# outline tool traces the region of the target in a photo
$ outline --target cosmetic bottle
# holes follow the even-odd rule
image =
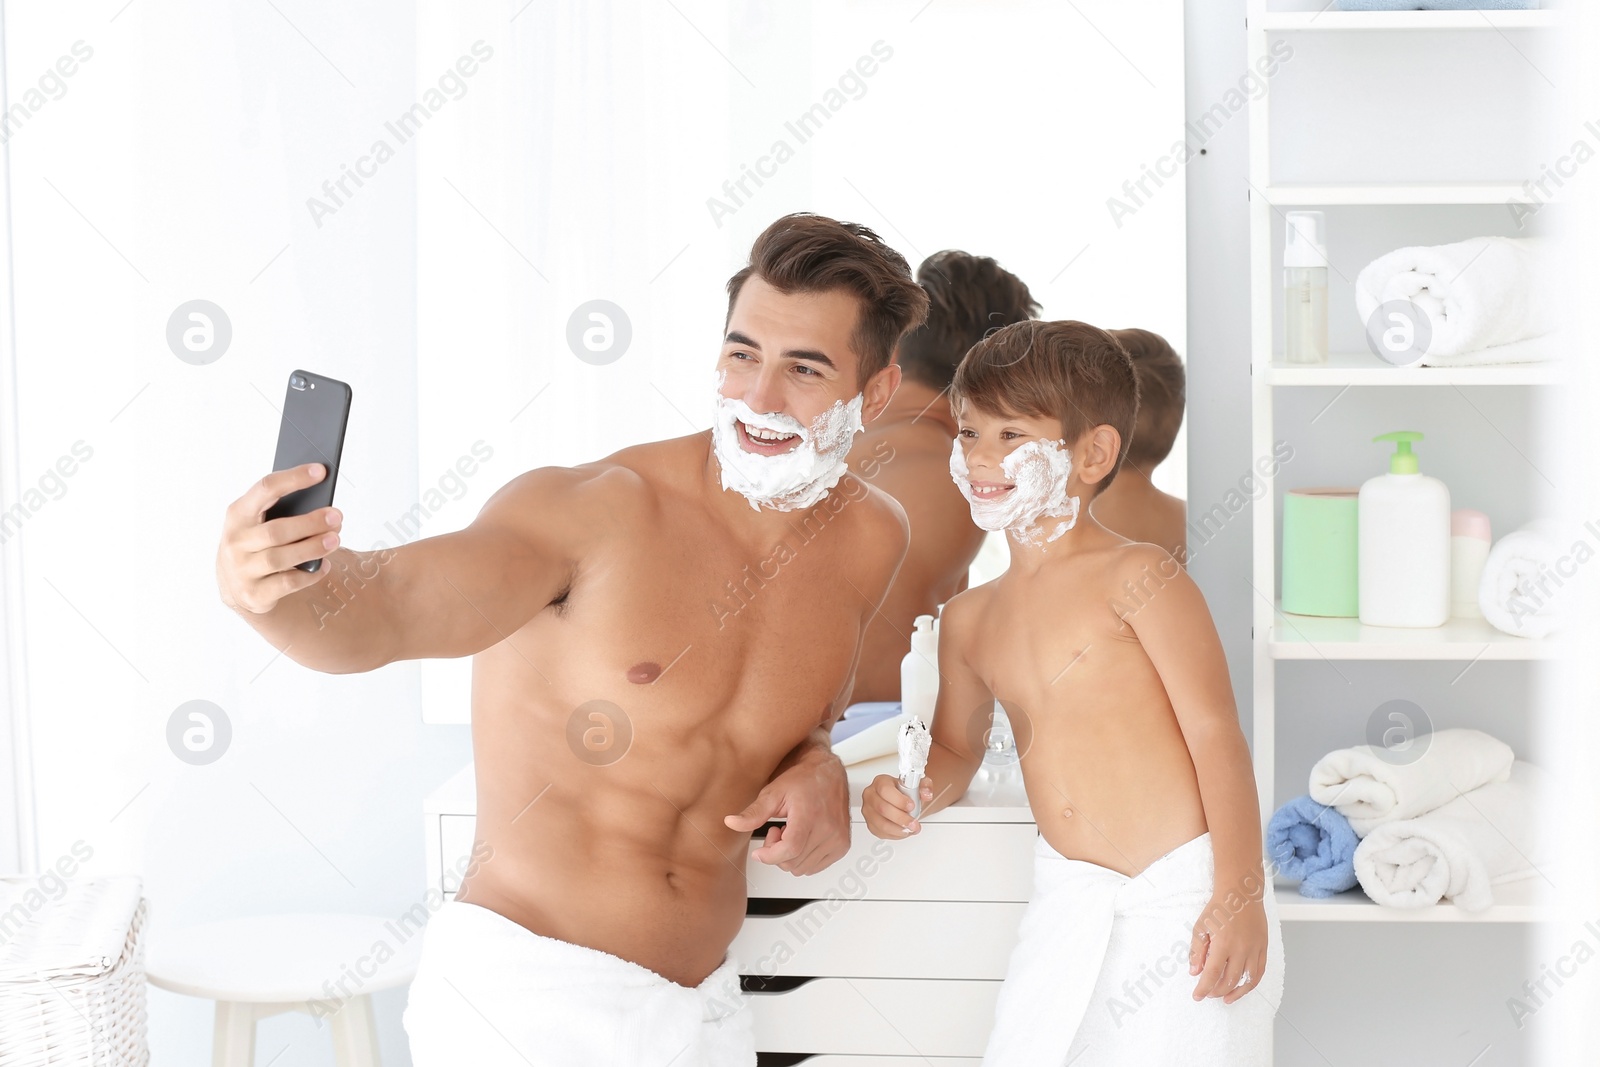
[[[1302,364],[1326,363],[1328,348],[1328,323],[1327,258],[1324,237],[1324,214],[1320,211],[1291,211],[1286,214],[1286,241],[1284,255],[1284,358],[1287,363]]]
[[[1449,491],[1442,481],[1420,473],[1411,444],[1424,436],[1416,431],[1397,431],[1376,436],[1373,441],[1393,441],[1397,449],[1390,458],[1388,473],[1370,479],[1361,486],[1358,498],[1358,607],[1361,624],[1400,627],[1436,627],[1448,621],[1451,609],[1451,515]]]

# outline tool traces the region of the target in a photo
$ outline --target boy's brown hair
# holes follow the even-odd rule
[[[900,339],[898,354],[906,377],[941,391],[950,385],[956,368],[968,350],[988,333],[1015,322],[1037,317],[1041,308],[1024,283],[992,259],[957,250],[944,250],[927,257],[917,270],[917,280],[931,300],[926,321]]]
[[[1147,330],[1131,328],[1109,331],[1122,345],[1132,358],[1139,383],[1139,406],[1132,440],[1128,449],[1127,460],[1147,473],[1167,458],[1174,444],[1184,415],[1186,387],[1186,371],[1181,359],[1164,337]]]
[[[857,356],[858,386],[890,363],[895,346],[905,331],[924,322],[928,306],[927,294],[912,278],[907,260],[867,227],[801,211],[778,219],[759,235],[752,246],[748,264],[727,281],[729,299],[726,326],[743,285],[753,275],[784,294],[825,292],[840,289],[851,292],[861,303],[851,342]]]
[[[951,388],[952,411],[964,400],[989,415],[1026,415],[1057,418],[1069,445],[1094,426],[1106,424],[1118,431],[1121,443],[1117,462],[1095,488],[1095,496],[1110,485],[1126,456],[1133,434],[1139,403],[1139,384],[1131,357],[1112,334],[1084,322],[1028,320],[1002,328],[972,347],[957,369]]]

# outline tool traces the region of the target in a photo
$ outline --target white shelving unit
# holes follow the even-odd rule
[[[1554,384],[1560,380],[1560,363],[1462,367],[1394,367],[1367,353],[1331,354],[1327,364],[1310,366],[1286,364],[1274,354],[1275,275],[1271,220],[1286,207],[1502,204],[1522,193],[1517,182],[1343,183],[1274,183],[1270,171],[1269,88],[1249,103],[1249,130],[1252,455],[1270,455],[1274,444],[1274,394],[1280,388],[1482,387]],[[1276,484],[1268,474],[1268,491],[1252,510],[1252,583],[1257,593],[1253,615],[1253,752],[1264,825],[1275,804],[1276,665],[1283,660],[1364,661],[1474,661],[1541,660],[1555,657],[1558,645],[1508,636],[1479,620],[1453,620],[1438,629],[1419,630],[1363,626],[1356,620],[1285,615],[1276,600]],[[1557,11],[1268,12],[1265,0],[1250,0],[1247,19],[1247,61],[1254,70],[1266,57],[1274,33],[1542,30],[1559,25]],[[1294,887],[1275,887],[1283,921],[1388,922],[1534,922],[1554,917],[1542,898],[1542,883],[1531,881],[1497,887],[1495,907],[1472,915],[1450,904],[1415,910],[1381,907],[1358,891],[1325,900],[1302,898]]]

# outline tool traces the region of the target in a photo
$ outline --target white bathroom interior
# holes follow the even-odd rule
[[[1401,247],[1559,234],[1565,203],[1510,204],[1585,132],[1567,110],[1583,76],[1561,54],[1562,11],[1370,25],[1305,2],[921,0],[786,7],[700,0],[627,8],[568,3],[109,3],[3,6],[6,99],[16,102],[61,55],[78,55],[75,73],[5,140],[13,392],[0,452],[19,491],[71,454],[81,461],[4,545],[9,698],[0,745],[0,867],[37,870],[72,855],[82,878],[137,874],[149,907],[147,937],[222,918],[295,911],[398,916],[452,882],[471,841],[468,660],[396,664],[365,675],[321,675],[277,654],[218,602],[213,563],[223,509],[269,462],[285,374],[309,366],[355,387],[338,493],[349,546],[392,545],[464,526],[510,477],[705,428],[727,278],[772,219],[800,209],[869,224],[913,263],[944,247],[991,255],[1028,282],[1048,317],[1157,331],[1186,359],[1188,409],[1177,447],[1152,480],[1189,503],[1189,564],[1220,631],[1268,814],[1299,795],[1324,754],[1363,743],[1398,708],[1420,732],[1465,727],[1500,738],[1525,762],[1555,768],[1570,758],[1552,646],[1474,623],[1448,640],[1419,637],[1376,650],[1365,628],[1327,629],[1275,606],[1287,490],[1357,486],[1386,471],[1392,449],[1374,436],[1415,429],[1420,469],[1448,486],[1451,507],[1483,511],[1496,540],[1570,500],[1560,361],[1465,368],[1389,367],[1369,353],[1353,287],[1362,267]],[[1550,1064],[1569,1035],[1553,1012],[1519,1020],[1507,1005],[1560,947],[1529,884],[1505,888],[1488,911],[1386,909],[1356,889],[1332,903],[1308,900],[1280,885],[1287,967],[1275,1063]],[[1325,213],[1329,364],[1286,363],[1281,283],[1286,211]],[[924,981],[906,1011],[957,1020],[919,1046],[890,1027],[845,1064],[978,1064],[958,1017],[984,978]],[[147,1017],[153,1063],[191,1067],[211,1062],[212,1002],[152,987]],[[173,308],[196,297],[215,302],[232,322],[229,351],[203,367],[172,358],[164,331]],[[606,366],[573,358],[563,339],[573,307],[602,297],[627,310],[630,349]],[[258,1023],[256,1063],[312,1067],[335,1062],[319,1020],[288,1013]],[[228,751],[203,766],[174,758],[166,727],[176,707],[203,698],[227,714]],[[998,797],[991,815],[949,812],[983,851],[1032,838],[1025,803]],[[414,137],[398,143],[387,126],[466,53],[481,61]],[[403,986],[372,995],[383,1063],[407,1065]],[[819,984],[783,1040],[856,1011]],[[872,914],[899,931],[926,901],[909,894]],[[802,140],[791,123],[832,92],[841,103]],[[363,160],[364,181],[336,199],[324,188]],[[985,549],[973,579],[995,575],[1006,555]],[[1004,961],[1001,940],[972,951]]]

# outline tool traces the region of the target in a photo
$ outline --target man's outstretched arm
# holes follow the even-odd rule
[[[577,564],[567,546],[577,543],[567,536],[578,509],[569,495],[565,508],[548,507],[555,492],[570,491],[585,475],[555,467],[528,472],[499,489],[468,528],[389,549],[365,551],[326,547],[329,535],[336,537],[343,520],[336,508],[323,508],[305,515],[263,521],[264,512],[283,496],[322,480],[320,464],[270,473],[228,508],[216,562],[220,598],[277,648],[303,666],[330,673],[361,673],[400,659],[457,657],[475,654],[513,633],[558,595]],[[317,557],[325,561],[317,573],[300,572],[294,565]]]

